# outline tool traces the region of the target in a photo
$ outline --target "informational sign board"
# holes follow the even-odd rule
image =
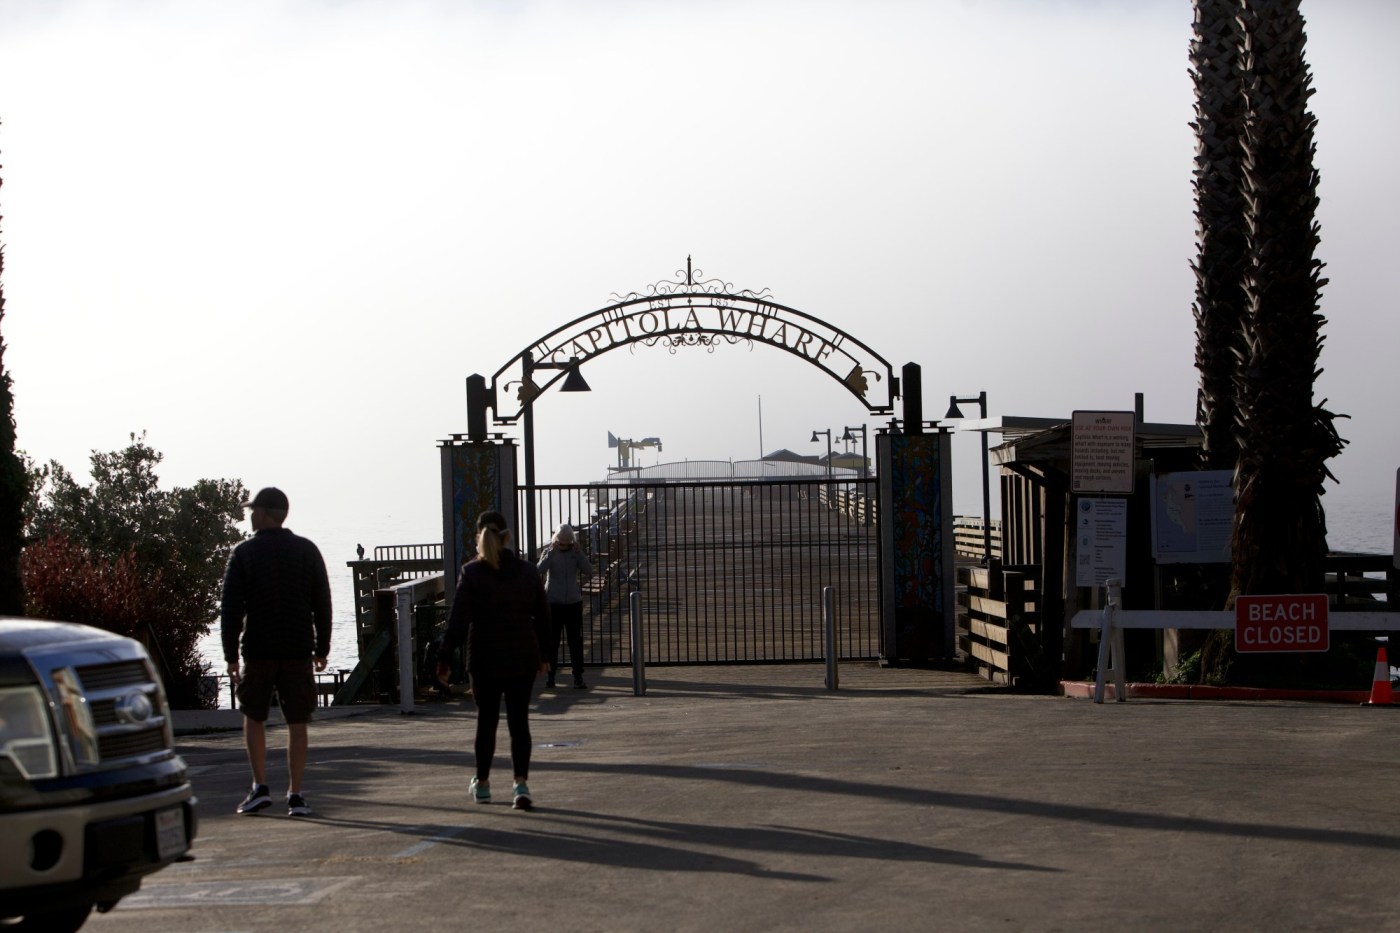
[[[1136,416],[1133,411],[1073,411],[1072,418],[1071,462],[1071,491],[1080,494],[1132,494],[1134,487],[1135,436]]]
[[[1151,502],[1153,555],[1159,563],[1229,563],[1231,559],[1231,539],[1234,515],[1234,503],[1231,482],[1233,470],[1176,472],[1152,476]]]
[[[1118,499],[1085,497],[1077,500],[1075,510],[1076,558],[1076,586],[1097,587],[1104,585],[1108,579],[1117,578],[1126,585],[1127,517],[1127,499]]]
[[[1236,652],[1326,652],[1329,647],[1330,628],[1327,596],[1323,594],[1290,595],[1236,596]]]

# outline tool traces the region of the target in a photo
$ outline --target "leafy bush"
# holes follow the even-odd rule
[[[208,704],[199,691],[201,668],[197,645],[217,615],[222,578],[231,547],[244,537],[237,528],[248,493],[240,480],[201,480],[189,488],[159,489],[155,468],[164,456],[133,434],[128,448],[110,453],[93,452],[91,460],[92,485],[83,487],[57,462],[31,472],[31,497],[28,509],[28,542],[22,560],[28,615],[81,622],[142,640],[158,666],[173,706],[195,709]]]

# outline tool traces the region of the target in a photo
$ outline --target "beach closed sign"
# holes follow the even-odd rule
[[[1287,595],[1237,596],[1236,603],[1235,647],[1237,652],[1326,652],[1329,647],[1329,624],[1327,596],[1323,594]]]

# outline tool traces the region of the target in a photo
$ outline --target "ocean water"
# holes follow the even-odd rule
[[[1371,554],[1393,554],[1395,533],[1392,513],[1395,503],[1378,503],[1327,495],[1323,501],[1328,527],[1328,545],[1332,551]]]

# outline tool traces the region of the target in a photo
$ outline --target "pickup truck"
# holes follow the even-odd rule
[[[0,841],[0,929],[77,931],[95,908],[103,913],[140,887],[143,877],[185,856],[197,831],[195,803],[183,760],[174,753],[171,718],[162,685],[143,646],[137,641],[83,625],[0,617]]]

